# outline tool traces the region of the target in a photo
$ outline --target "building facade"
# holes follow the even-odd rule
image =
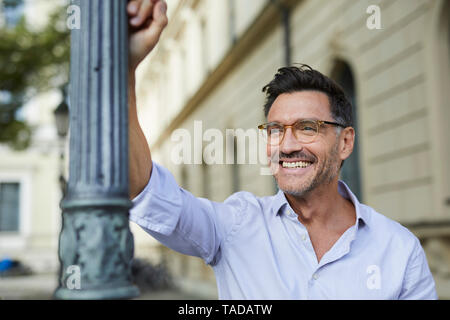
[[[169,2],[169,23],[158,46],[139,68],[137,86],[139,118],[150,145],[153,159],[170,169],[180,184],[195,195],[221,202],[235,191],[246,190],[260,196],[275,194],[276,188],[272,177],[261,173],[262,164],[249,161],[256,149],[249,130],[245,142],[226,138],[231,129],[253,130],[264,121],[262,87],[272,79],[278,68],[295,63],[305,63],[330,76],[342,85],[353,101],[357,142],[354,153],[344,166],[341,178],[347,182],[362,201],[388,217],[402,223],[418,236],[425,249],[440,298],[450,298],[450,152],[448,124],[450,120],[449,90],[450,58],[450,2],[442,0],[335,0],[272,0],[179,0]],[[192,149],[192,162],[178,164],[174,159],[174,150],[181,144],[175,137],[179,128],[187,130],[205,150],[212,139],[206,133],[208,129],[219,130],[228,142],[247,143],[248,155],[243,164],[206,164],[202,156],[202,147]],[[137,253],[145,255],[157,253],[169,263],[174,273],[184,278],[186,287],[205,285],[213,297],[215,284],[212,270],[199,259],[180,255],[162,247],[155,242],[141,250],[137,240]],[[235,147],[226,148],[224,158],[235,159]],[[136,230],[139,240],[149,237]]]
[[[33,272],[56,272],[58,268],[58,239],[61,223],[61,217],[59,205],[62,195],[59,179],[60,172],[64,166],[61,162],[60,155],[64,147],[64,143],[58,139],[53,111],[61,101],[63,95],[56,89],[36,95],[19,110],[21,120],[25,120],[32,129],[32,142],[29,148],[23,151],[15,151],[6,145],[0,145],[0,259],[7,258],[18,260],[31,268]],[[0,28],[13,28],[21,18],[25,16],[28,28],[33,28],[37,31],[46,25],[48,16],[57,5],[65,4],[65,0],[49,1],[35,1],[29,0],[17,1],[18,5],[9,8],[0,0]],[[0,87],[0,95],[4,94]]]

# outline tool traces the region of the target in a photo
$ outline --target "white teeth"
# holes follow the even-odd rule
[[[305,168],[310,165],[311,165],[311,163],[302,161],[294,162],[289,162],[283,161],[282,164],[283,167],[292,168],[296,168],[300,167],[301,168]]]

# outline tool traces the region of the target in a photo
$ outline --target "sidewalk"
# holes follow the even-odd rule
[[[53,274],[39,274],[35,275],[5,278],[0,278],[0,300],[47,300],[52,299],[54,291],[57,285],[57,275],[52,273]],[[135,300],[202,300],[206,298],[203,296],[194,294],[175,289],[171,290],[168,290],[144,293]]]
[[[39,274],[27,276],[21,276],[4,278],[0,278],[0,299],[9,300],[27,300],[31,299],[46,300],[51,299],[54,291],[57,285],[57,275],[52,273],[50,274]]]
[[[158,291],[150,293],[145,293],[140,295],[142,296],[138,297],[133,300],[205,300],[205,298],[201,296],[198,296],[193,294],[175,290],[167,290],[165,291]]]

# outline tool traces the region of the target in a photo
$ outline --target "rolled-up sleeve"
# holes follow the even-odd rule
[[[181,253],[199,257],[209,264],[216,264],[220,258],[220,246],[231,237],[239,225],[245,210],[245,201],[240,198],[238,193],[231,196],[223,203],[215,202],[202,198],[198,198],[180,187],[171,173],[165,168],[153,161],[153,168],[149,182],[142,192],[132,200],[133,206],[130,212],[130,220],[136,223],[164,245]]]

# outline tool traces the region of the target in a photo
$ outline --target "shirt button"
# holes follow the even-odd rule
[[[302,234],[301,239],[304,241],[306,241],[306,235],[304,234]]]
[[[313,279],[316,280],[317,280],[319,276],[317,275],[319,274],[315,273],[313,275]]]

